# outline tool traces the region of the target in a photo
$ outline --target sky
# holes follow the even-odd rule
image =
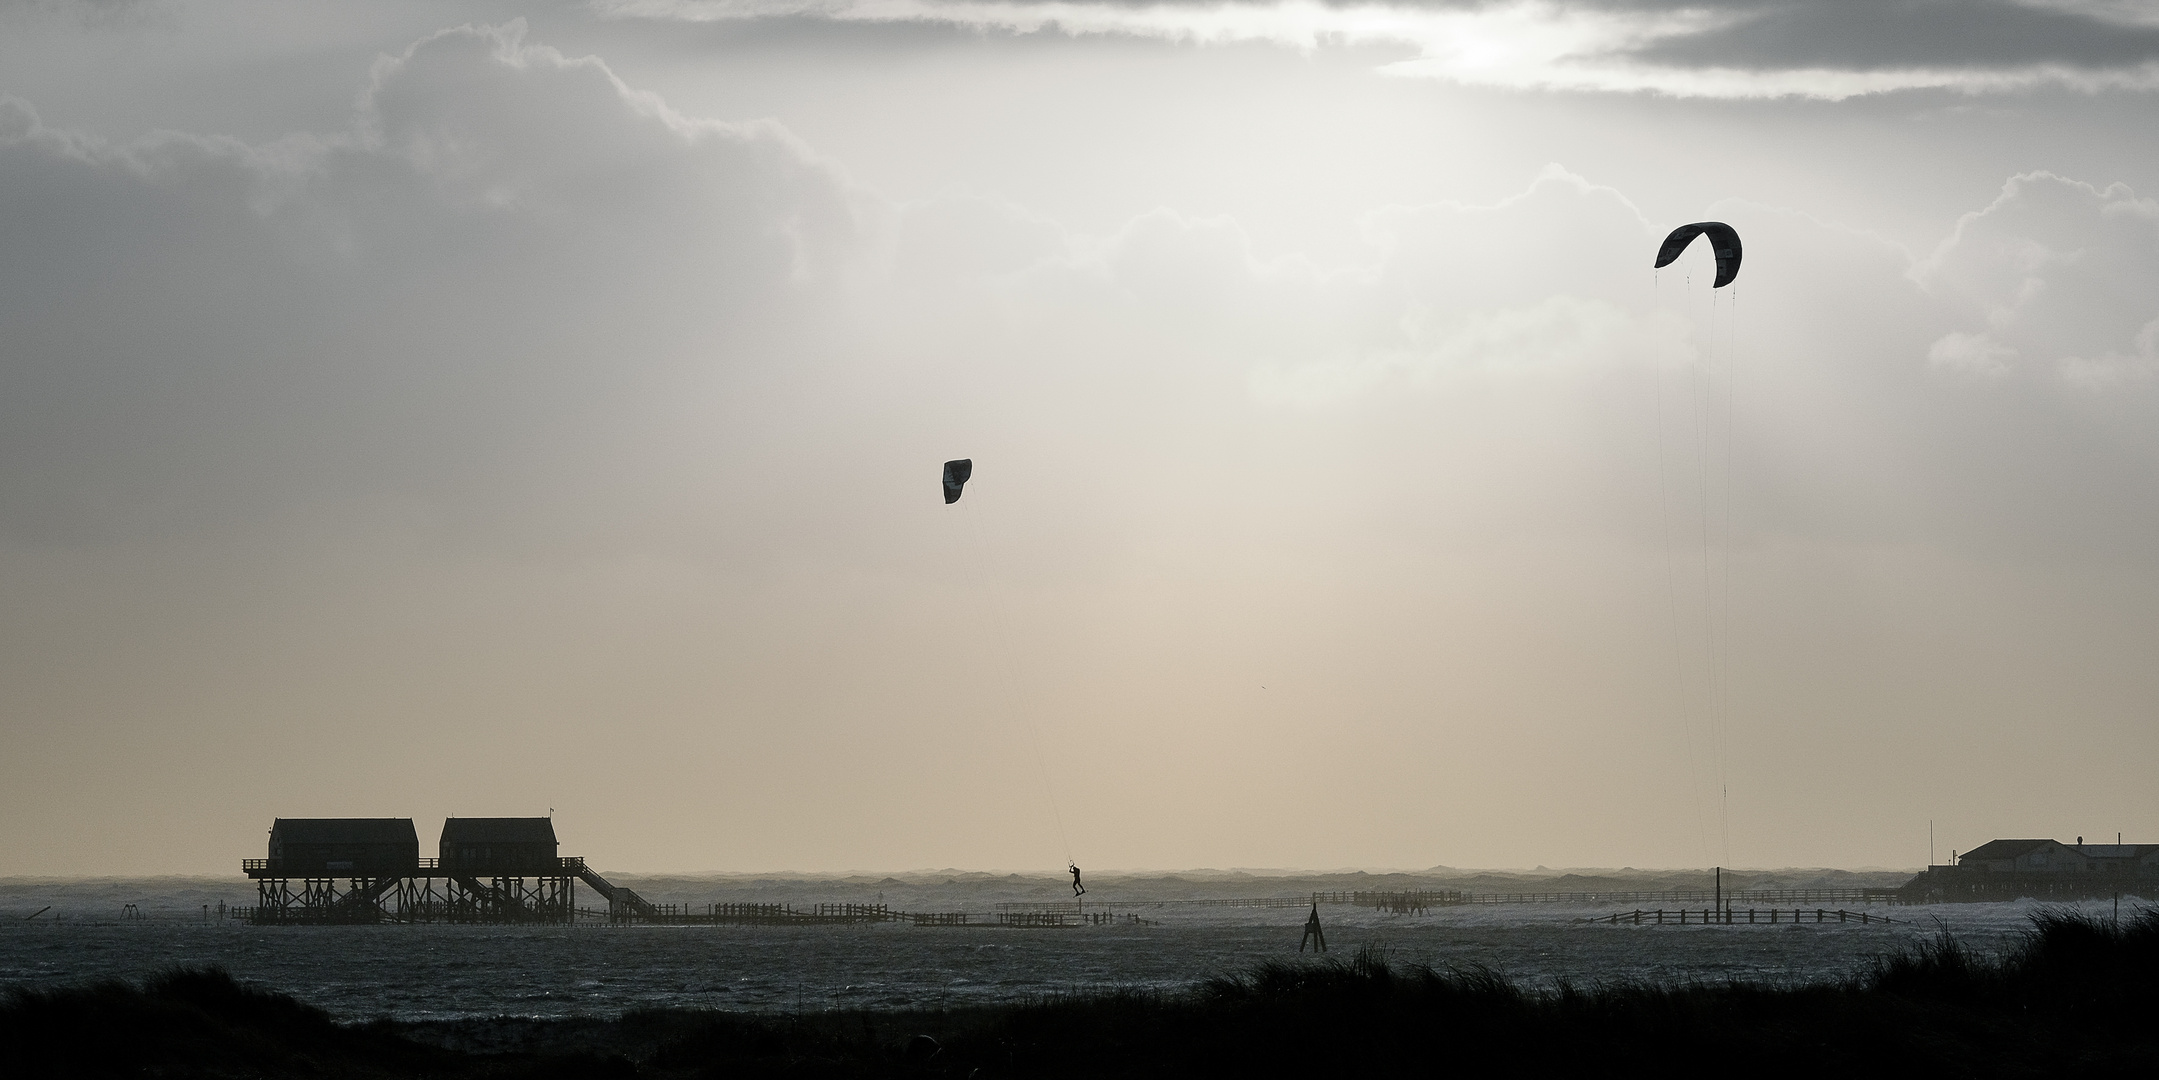
[[[836,872],[934,868],[1915,867],[1999,836],[2159,842],[2159,271],[2159,14],[2129,0],[1238,0],[623,0],[350,4],[237,0],[6,0],[0,22],[0,875],[236,873],[276,817],[412,816],[427,846],[444,816],[554,815],[564,852],[623,871]],[[1705,243],[1652,270],[1665,232],[1704,219],[1730,222],[1746,245],[1738,282],[1715,290]],[[940,463],[975,461],[965,498],[942,504]]]

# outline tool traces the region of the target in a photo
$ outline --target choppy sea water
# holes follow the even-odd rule
[[[0,986],[46,987],[110,978],[136,979],[174,965],[220,964],[244,980],[289,993],[347,1019],[608,1016],[642,1006],[784,1011],[969,1005],[1106,988],[1179,989],[1271,959],[1295,958],[1306,910],[1217,908],[1153,901],[1117,905],[1146,923],[1059,929],[927,928],[890,924],[827,927],[665,926],[486,927],[439,925],[255,927],[201,916],[199,892],[172,885],[136,904],[138,917],[117,917],[108,897],[75,904],[28,920],[36,888],[18,880],[0,891]],[[1945,929],[1979,949],[2004,949],[2028,926],[2036,904],[2006,903],[1869,908],[1895,924],[1615,925],[1586,922],[1628,905],[1535,904],[1453,907],[1404,916],[1337,904],[1321,908],[1329,945],[1337,957],[1371,945],[1396,962],[1489,968],[1527,986],[1642,980],[1664,983],[1739,980],[1787,985],[1852,976],[1877,955]],[[2087,904],[2082,909],[2108,915],[2110,904]]]

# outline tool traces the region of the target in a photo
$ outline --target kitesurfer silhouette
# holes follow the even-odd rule
[[[1082,883],[1080,869],[1074,864],[1069,867],[1069,871],[1072,877],[1072,886],[1075,897],[1083,895],[1086,891]]]

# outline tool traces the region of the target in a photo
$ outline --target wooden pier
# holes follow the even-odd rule
[[[611,921],[648,921],[662,911],[628,887],[614,885],[576,856],[533,860],[483,871],[445,864],[438,858],[412,859],[403,866],[369,868],[292,866],[275,859],[244,859],[243,871],[258,883],[258,905],[243,912],[249,922],[272,924],[467,923],[570,923],[589,910],[575,907],[575,883],[583,881],[609,903],[605,917]]]
[[[1797,889],[1729,890],[1719,893],[1713,890],[1667,890],[1588,892],[1536,892],[1465,894],[1461,902],[1471,904],[1606,903],[1666,903],[1686,905],[1723,901],[1779,906],[1842,904],[1891,904],[1900,902],[1896,889],[1867,888],[1863,889]]]

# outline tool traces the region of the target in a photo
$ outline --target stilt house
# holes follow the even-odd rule
[[[555,872],[559,865],[557,839],[549,817],[529,818],[449,818],[445,822],[440,841],[440,865],[444,870],[476,874],[526,874]]]
[[[288,877],[330,876],[391,877],[409,874],[419,867],[417,834],[411,818],[339,818],[335,819],[274,819],[268,844],[269,869]]]

